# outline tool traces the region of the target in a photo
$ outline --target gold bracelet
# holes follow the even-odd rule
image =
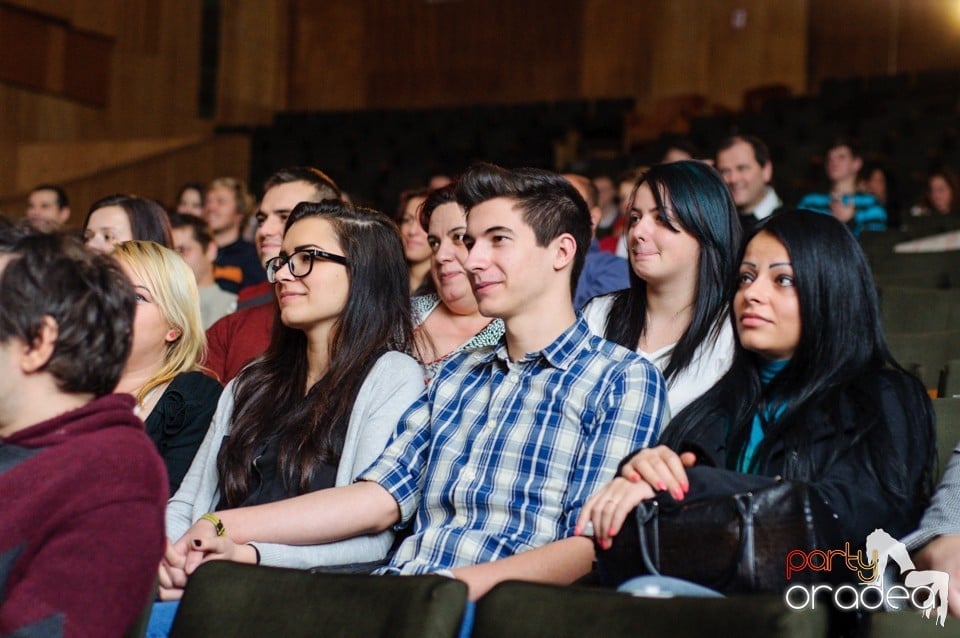
[[[204,513],[200,518],[209,522],[213,524],[215,528],[216,534],[219,537],[225,536],[226,534],[225,528],[221,520],[213,513]]]

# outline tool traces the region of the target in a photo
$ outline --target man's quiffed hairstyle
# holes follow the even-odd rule
[[[314,167],[302,166],[294,166],[278,170],[265,180],[263,188],[264,193],[276,186],[287,183],[304,182],[312,185],[316,190],[316,201],[322,201],[327,199],[342,200],[342,192],[334,181],[322,171]]]
[[[457,184],[457,200],[468,213],[473,207],[489,200],[502,197],[514,201],[524,222],[532,228],[538,245],[545,247],[553,240],[565,232],[571,234],[576,242],[576,253],[571,274],[571,294],[573,294],[592,238],[591,218],[586,202],[573,185],[557,173],[535,168],[520,168],[508,170],[485,162],[473,166],[462,175]]]
[[[56,379],[59,389],[69,393],[90,393],[101,396],[112,392],[117,385],[131,349],[135,300],[132,285],[111,257],[88,252],[77,239],[61,234],[26,234],[7,242],[8,233],[23,233],[16,229],[0,230],[0,245],[5,253],[12,257],[0,275],[0,343],[15,337],[30,344],[38,337],[45,317],[49,316],[56,322],[58,331],[54,350],[45,367]]]

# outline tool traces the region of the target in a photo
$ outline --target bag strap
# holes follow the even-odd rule
[[[636,509],[635,513],[638,532],[638,542],[643,563],[647,571],[651,575],[660,576],[660,556],[658,519],[659,511],[659,503],[655,500],[641,502]],[[653,528],[648,535],[647,527],[648,524]]]

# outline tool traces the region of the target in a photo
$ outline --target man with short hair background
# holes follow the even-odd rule
[[[771,184],[773,167],[769,152],[765,143],[755,136],[736,135],[725,139],[718,148],[716,155],[716,167],[729,189],[737,207],[740,220],[744,233],[748,233],[760,222],[782,207],[782,203]]]
[[[887,226],[887,213],[874,196],[864,192],[857,191],[857,176],[862,164],[862,158],[857,145],[849,138],[840,137],[833,141],[826,151],[825,169],[831,188],[830,193],[811,193],[804,196],[798,204],[798,208],[830,215],[847,225],[857,238],[865,231],[885,231]]]
[[[63,188],[54,184],[42,184],[35,187],[29,194],[26,215],[29,224],[34,228],[42,232],[51,232],[63,228],[69,219],[70,213],[69,200]]]
[[[204,329],[208,328],[222,317],[235,311],[237,304],[237,295],[229,292],[217,285],[214,276],[214,263],[216,259],[218,248],[206,221],[193,215],[173,213],[171,217],[172,238],[175,249],[190,267],[196,278],[199,294],[201,315]]]

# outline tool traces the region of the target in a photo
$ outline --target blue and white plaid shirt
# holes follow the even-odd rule
[[[496,560],[572,536],[577,516],[586,499],[613,476],[620,460],[631,451],[655,442],[668,411],[666,385],[659,371],[642,356],[591,334],[585,321],[579,319],[549,346],[511,363],[503,339],[499,345],[464,353],[448,361],[418,400],[402,418],[395,437],[384,452],[358,479],[378,482],[398,501],[402,523],[417,515],[413,531],[381,573],[423,574]]]

